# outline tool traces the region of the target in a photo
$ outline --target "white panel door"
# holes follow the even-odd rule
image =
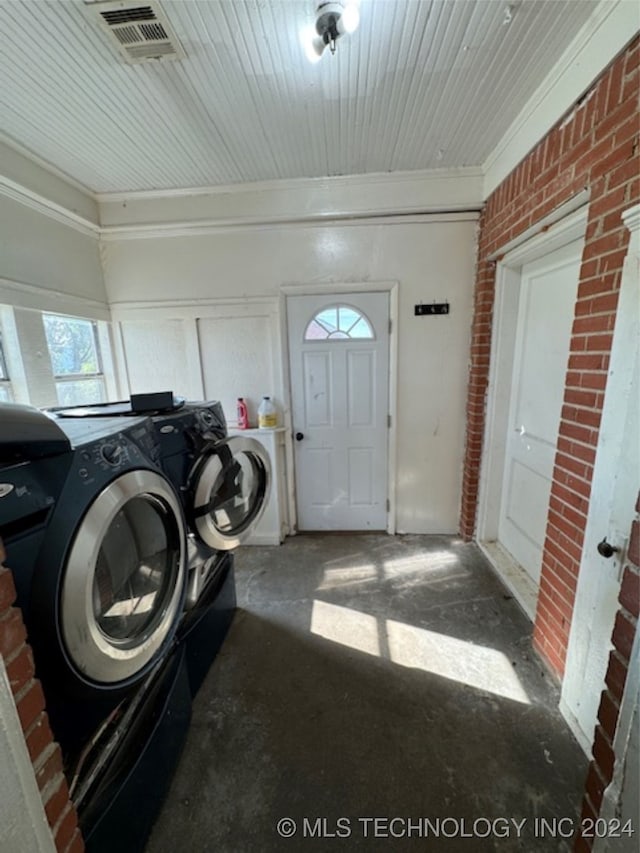
[[[389,293],[376,292],[287,297],[287,306],[295,461],[296,500],[299,530],[384,530],[387,526],[388,402],[389,372]]]
[[[583,241],[578,240],[553,252],[544,258],[523,266],[522,271],[504,474],[498,533],[499,540],[537,585],[539,581],[551,485],[575,307]]]

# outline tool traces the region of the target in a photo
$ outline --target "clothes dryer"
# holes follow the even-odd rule
[[[0,444],[14,444],[25,424],[39,421],[40,437],[35,430],[29,447],[1,467],[0,480],[5,495],[0,501],[0,529],[32,646],[39,676],[44,684],[53,731],[66,753],[78,750],[116,706],[137,686],[170,648],[182,614],[186,587],[186,527],[180,500],[168,478],[154,462],[155,435],[149,419],[55,422],[36,410],[4,404],[0,408]],[[54,434],[62,452],[39,457],[37,448],[42,438],[53,441]]]
[[[37,676],[43,681],[54,736],[62,745],[65,771],[88,853],[141,853],[167,790],[185,740],[191,713],[191,693],[186,662],[186,643],[176,636],[182,614],[186,573],[186,528],[179,498],[160,468],[151,460],[158,455],[152,423],[146,418],[69,424],[64,427],[34,408],[0,403],[0,527],[34,653]]]

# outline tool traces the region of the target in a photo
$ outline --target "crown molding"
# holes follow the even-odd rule
[[[101,218],[116,219],[114,223],[98,224],[12,179],[0,175],[0,195],[24,205],[91,238],[107,241],[205,235],[244,229],[295,228],[323,225],[361,226],[375,224],[404,224],[441,221],[475,221],[479,216],[482,173],[478,168],[378,174],[256,183],[238,185],[98,196]],[[236,199],[235,216],[228,213],[230,195]],[[132,221],[118,222],[121,210],[126,210]],[[193,210],[193,201],[200,199],[199,210]],[[153,214],[167,218],[153,219]],[[136,203],[143,205],[136,210]]]
[[[419,212],[393,215],[383,214],[363,217],[322,215],[302,217],[294,219],[276,217],[267,219],[207,220],[182,221],[163,223],[151,223],[140,225],[102,226],[100,233],[101,239],[106,242],[128,240],[155,239],[159,237],[177,237],[211,235],[238,231],[253,230],[258,231],[336,226],[345,227],[360,227],[379,224],[393,225],[421,224],[439,222],[478,221],[480,209],[476,210],[430,213]]]
[[[82,234],[97,239],[101,230],[99,225],[59,204],[24,186],[0,174],[0,195],[17,202],[77,231]]]
[[[121,300],[110,302],[109,306],[114,316],[114,319],[118,319],[118,312],[144,310],[145,315],[150,308],[160,310],[178,308],[184,309],[193,308],[235,306],[249,306],[264,309],[268,312],[278,307],[278,295],[247,295],[245,296],[231,297],[227,296],[177,299]]]
[[[113,196],[102,196],[99,203],[102,235],[107,239],[135,233],[138,238],[152,232],[173,236],[184,233],[207,233],[215,227],[238,228],[337,220],[344,221],[375,217],[387,217],[476,210],[481,208],[483,178],[479,169],[462,169],[363,175],[335,178],[302,179],[214,188],[208,187],[157,193],[137,193]]]
[[[333,191],[375,185],[389,185],[407,183],[434,182],[443,180],[482,179],[484,174],[480,167],[461,167],[448,169],[430,169],[400,172],[368,173],[352,175],[287,179],[209,186],[198,186],[189,188],[163,189],[143,191],[94,193],[94,197],[99,204],[119,204],[150,200],[175,199],[203,196],[224,196],[257,193],[297,191],[307,192],[320,190]]]
[[[638,31],[639,18],[637,3],[632,0],[601,0],[592,15],[536,90],[483,164],[484,184],[483,199],[487,198],[545,135],[587,91],[600,74],[625,47]]]
[[[92,319],[105,320],[110,320],[110,309],[108,304],[82,295],[71,294],[55,289],[50,289],[27,283],[0,277],[0,302],[23,308],[63,313],[78,316],[78,306],[83,306],[83,315]]]
[[[286,284],[280,286],[280,292],[284,297],[300,295],[322,295],[328,292],[335,293],[368,292],[391,292],[399,286],[399,282],[395,280],[370,280],[363,282],[333,282]]]
[[[179,298],[165,299],[119,300],[110,303],[111,317],[113,323],[123,323],[129,321],[138,321],[147,322],[151,319],[180,319],[187,322],[194,322],[203,317],[214,317],[220,319],[227,317],[275,317],[279,309],[279,298],[277,294],[271,295],[247,295],[232,297]]]
[[[74,189],[89,197],[92,201],[96,201],[96,194],[92,189],[40,157],[25,146],[0,131],[0,143],[11,149],[19,155],[47,172]]]

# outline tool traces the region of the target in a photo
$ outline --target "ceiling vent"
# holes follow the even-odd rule
[[[107,32],[111,40],[128,63],[137,63],[164,60],[176,60],[185,58],[185,53],[169,23],[157,3],[125,2],[121,0],[109,0],[105,2],[85,0],[86,5],[93,9],[103,30]]]

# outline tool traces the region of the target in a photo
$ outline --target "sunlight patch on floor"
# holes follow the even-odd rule
[[[386,560],[383,562],[384,572],[384,577],[389,578],[408,573],[421,572],[427,572],[449,567],[458,563],[458,557],[454,554],[447,550],[441,550],[439,551],[431,551],[407,557],[400,557]]]
[[[402,577],[408,575],[426,574],[449,568],[459,563],[458,557],[449,550],[438,550],[409,556],[392,558],[384,560],[378,565],[372,562],[362,563],[353,562],[347,565],[343,562],[338,565],[325,568],[323,574],[323,579],[317,590],[324,590],[358,584],[381,579],[387,580]]]
[[[398,665],[421,670],[521,703],[529,704],[529,699],[507,656],[500,651],[393,620],[376,618],[372,615],[315,599],[313,605],[311,623],[311,633],[340,644],[379,657],[383,648],[388,650],[388,658]]]
[[[374,616],[315,599],[313,605],[311,623],[311,633],[360,651],[380,657],[380,641],[378,629],[378,620]]]
[[[372,563],[365,564],[344,566],[325,569],[323,575],[323,581],[318,587],[319,590],[323,590],[380,579],[379,569]]]
[[[529,699],[520,682],[508,657],[502,652],[453,637],[391,620],[385,620],[390,660],[401,665],[419,669],[436,674],[480,690],[484,690],[518,702],[529,704]]]

